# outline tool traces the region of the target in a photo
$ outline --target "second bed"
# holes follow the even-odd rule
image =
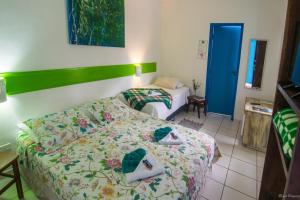
[[[187,103],[187,98],[190,94],[189,89],[188,87],[183,87],[175,89],[169,89],[157,86],[152,84],[144,87],[142,88],[159,88],[164,90],[169,93],[172,97],[172,106],[169,110],[163,102],[155,102],[147,103],[141,111],[142,112],[146,113],[154,117],[161,119],[166,119],[168,120],[172,118],[174,113],[179,110],[183,108]],[[124,97],[122,93],[121,92],[118,96],[118,97],[121,101],[127,105],[129,105],[129,104]]]

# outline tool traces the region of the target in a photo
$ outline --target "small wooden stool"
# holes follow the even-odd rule
[[[2,176],[12,178],[12,180],[0,190],[0,195],[4,193],[9,187],[15,183],[16,183],[16,186],[19,199],[23,199],[24,197],[21,180],[18,165],[18,156],[16,153],[12,152],[0,152],[0,176]],[[4,172],[4,170],[11,166],[13,167],[13,175]]]
[[[206,117],[207,113],[207,102],[205,98],[194,95],[187,97],[188,101],[187,108],[187,113],[189,110],[189,108],[192,103],[194,105],[193,110],[194,112],[195,110],[196,106],[197,108],[198,114],[198,118],[200,118],[200,108],[203,107],[204,107],[204,113]]]

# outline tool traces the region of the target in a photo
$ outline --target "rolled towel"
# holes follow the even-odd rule
[[[172,128],[170,127],[166,127],[164,128],[160,128],[155,130],[154,135],[154,141],[158,142],[169,134],[172,130]]]
[[[146,151],[144,149],[140,148],[130,153],[126,154],[125,155],[122,161],[122,171],[123,173],[127,173],[134,172],[138,166],[141,160],[145,157],[146,153]]]
[[[128,183],[135,182],[133,181],[142,180],[151,177],[159,175],[163,173],[164,171],[164,167],[160,162],[156,160],[154,156],[150,154],[146,154],[146,155],[142,160],[134,171],[135,172],[127,173],[126,174],[126,179]],[[146,160],[150,163],[152,167],[151,168],[147,168],[143,161]]]
[[[176,130],[172,130],[168,135],[159,141],[159,144],[168,145],[179,145],[184,143],[183,140],[179,134],[178,135]]]

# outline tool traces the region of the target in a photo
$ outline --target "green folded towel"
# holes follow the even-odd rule
[[[140,148],[132,152],[125,155],[122,161],[122,172],[125,173],[130,173],[132,172],[136,169],[140,162],[144,157],[146,155],[146,151],[144,149]]]
[[[169,134],[172,130],[172,128],[168,127],[164,127],[166,128],[160,128],[156,130],[155,130],[154,135],[154,139],[157,143],[158,142]]]

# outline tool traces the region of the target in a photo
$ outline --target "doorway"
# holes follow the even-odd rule
[[[207,68],[206,87],[206,98],[208,101],[208,112],[211,112],[231,116],[231,119],[234,119],[234,111],[238,78],[243,34],[244,24],[242,23],[211,23],[210,28],[209,51]]]

